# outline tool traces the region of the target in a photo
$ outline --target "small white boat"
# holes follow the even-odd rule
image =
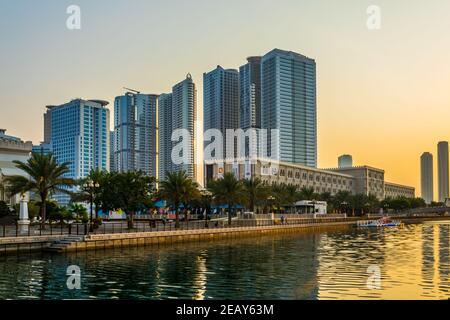
[[[392,220],[388,218],[380,218],[382,219],[374,220],[366,220],[358,221],[357,223],[357,227],[362,228],[374,228],[393,227],[398,227],[403,226],[402,222],[398,220]]]

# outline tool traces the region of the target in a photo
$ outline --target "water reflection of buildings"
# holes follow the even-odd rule
[[[367,299],[380,299],[382,295],[382,290],[368,290],[367,283],[369,275],[367,272],[369,266],[379,266],[383,274],[386,254],[385,253],[386,248],[384,235],[369,230],[365,230],[368,232],[356,232],[331,233],[323,234],[318,250],[319,258],[318,280],[319,284],[318,298],[322,300],[332,300],[337,299],[341,300],[362,298]]]
[[[177,298],[188,299],[391,299],[427,299],[448,298],[449,287],[450,255],[449,248],[450,224],[430,224],[412,225],[400,230],[396,229],[357,231],[339,230],[320,233],[315,231],[300,235],[253,238],[203,243],[143,248],[133,248],[55,256],[13,259],[0,263],[0,298],[34,297],[44,299],[72,298],[163,299]],[[66,270],[69,265],[79,265],[82,271],[82,290],[69,291],[66,287]],[[367,288],[368,273],[367,268],[373,264],[381,267],[382,287],[376,290]]]
[[[315,299],[317,295],[316,273],[319,266],[316,257],[316,242],[320,235],[313,234],[306,237],[281,237],[250,239],[245,239],[208,246],[206,253],[198,255],[196,259],[197,263],[196,274],[193,279],[196,289],[193,299],[293,299]]]
[[[422,230],[422,250],[421,254],[422,258],[422,287],[423,295],[431,297],[434,295],[435,287],[435,271],[436,267],[435,250],[435,225],[430,224],[428,225],[423,225]]]
[[[423,296],[429,298],[434,298],[439,297],[444,292],[449,290],[450,260],[450,224],[437,224],[432,223],[423,225],[422,230],[422,280]]]
[[[445,289],[448,293],[450,286],[450,224],[443,224],[439,226],[439,270],[440,280],[439,282],[440,290],[444,291]]]

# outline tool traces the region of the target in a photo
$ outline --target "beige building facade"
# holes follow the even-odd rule
[[[269,184],[291,184],[300,187],[314,188],[316,193],[323,193],[328,192],[333,195],[341,191],[346,191],[355,194],[375,195],[380,200],[390,197],[393,198],[400,197],[415,198],[415,188],[407,186],[385,182],[385,174],[384,170],[368,166],[362,166],[346,168],[318,169],[290,163],[276,163],[262,162],[258,160],[255,163],[215,165],[210,167],[206,175],[206,180],[222,178],[224,172],[233,172],[238,179],[245,179],[258,177],[263,181]]]
[[[18,138],[6,135],[6,130],[0,128],[0,201],[5,201],[8,205],[13,205],[19,201],[19,196],[9,197],[6,191],[7,187],[4,182],[6,177],[17,175],[25,175],[24,171],[18,170],[13,162],[16,160],[25,162],[29,159],[32,149],[32,142],[25,142]]]
[[[415,196],[415,188],[398,184],[393,183],[385,182],[385,197],[388,198],[395,198],[399,197],[414,198]]]

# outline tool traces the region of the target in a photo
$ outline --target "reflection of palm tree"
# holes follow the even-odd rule
[[[73,179],[63,177],[69,172],[69,163],[58,164],[52,154],[45,155],[37,153],[33,153],[31,157],[27,162],[13,161],[17,168],[23,171],[29,175],[29,179],[22,176],[12,176],[7,178],[7,182],[10,193],[14,195],[21,194],[31,191],[36,193],[40,198],[40,214],[42,218],[42,226],[44,226],[46,219],[46,203],[50,195],[57,192],[66,193],[70,193],[65,187],[73,185],[74,183]]]

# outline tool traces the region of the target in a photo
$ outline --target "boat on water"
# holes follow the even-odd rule
[[[398,220],[393,220],[387,217],[383,217],[383,218],[376,220],[362,220],[357,222],[357,227],[362,228],[374,228],[393,227],[399,227],[404,226],[402,222]]]

